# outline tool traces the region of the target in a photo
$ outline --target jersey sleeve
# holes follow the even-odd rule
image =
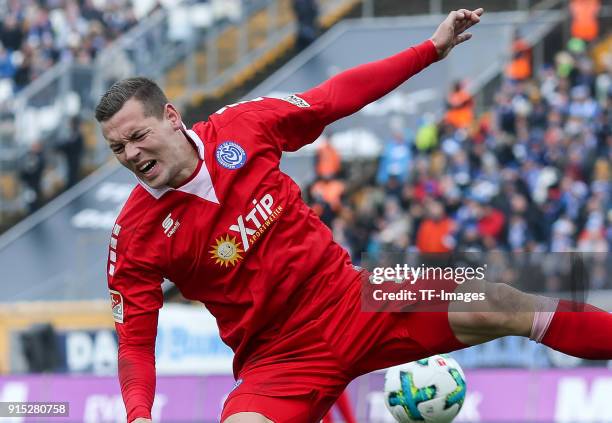
[[[163,302],[161,283],[163,279],[160,273],[143,258],[129,256],[129,252],[123,252],[121,248],[121,239],[115,235],[115,228],[111,242],[108,266],[108,285],[110,292],[113,316],[119,340],[118,367],[120,386],[127,413],[127,421],[130,422],[139,417],[150,418],[154,397],[156,380],[155,369],[155,341],[157,333],[158,314]]]
[[[396,88],[408,79],[438,59],[437,51],[432,41],[428,40],[388,58],[355,67],[340,73],[320,85],[305,92],[292,95],[283,99],[266,99],[265,104],[270,107],[269,113],[264,114],[262,124],[267,126],[283,151],[294,151],[316,140],[326,126],[334,121],[352,114],[356,112],[368,104],[382,97]]]

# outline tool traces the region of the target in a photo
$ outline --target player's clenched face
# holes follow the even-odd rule
[[[177,187],[195,171],[198,159],[195,151],[183,133],[180,115],[172,105],[166,104],[162,120],[154,116],[145,117],[142,103],[135,99],[129,99],[113,117],[101,124],[103,134],[113,152],[122,165],[129,169],[148,185],[153,188],[160,188],[166,186]]]

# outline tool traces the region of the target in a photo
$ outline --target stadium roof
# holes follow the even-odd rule
[[[0,236],[0,304],[28,301],[89,300],[107,299],[105,268],[110,230],[119,211],[135,183],[134,177],[118,165],[110,164],[103,167],[91,176]],[[341,133],[363,128],[363,132],[372,132],[374,138],[387,136],[390,115],[402,115],[407,126],[414,126],[424,112],[438,113],[442,108],[444,97],[449,86],[455,79],[468,79],[476,89],[498,74],[507,51],[499,46],[509,46],[515,24],[521,21],[521,13],[501,13],[487,16],[479,26],[473,28],[474,38],[444,60],[408,81],[400,89],[354,115],[332,125],[332,130]],[[249,94],[248,98],[264,95],[281,95],[306,90],[339,71],[358,64],[387,56],[428,38],[441,18],[440,16],[390,18],[342,22]],[[303,157],[313,153],[307,149],[305,153],[292,153],[283,160],[282,168],[300,183],[311,179],[312,161]],[[544,16],[521,27],[523,35],[534,40],[541,38],[562,16],[558,14]],[[356,145],[360,142],[356,137],[350,136]]]

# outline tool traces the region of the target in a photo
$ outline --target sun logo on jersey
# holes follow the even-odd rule
[[[242,248],[240,248],[240,242],[236,242],[236,237],[230,237],[230,235],[226,235],[226,237],[221,236],[220,238],[215,240],[216,245],[213,245],[212,250],[209,251],[212,256],[212,259],[216,260],[214,264],[219,264],[226,267],[230,265],[234,266],[239,260],[243,259],[243,255],[239,254],[244,252]]]

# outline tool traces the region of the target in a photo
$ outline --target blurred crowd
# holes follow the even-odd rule
[[[362,253],[421,251],[426,252],[481,251],[500,250],[518,252],[611,251],[612,241],[611,179],[612,147],[612,50],[604,59],[598,71],[584,41],[572,38],[566,50],[557,53],[554,64],[547,65],[532,77],[530,68],[516,75],[511,65],[488,113],[475,118],[473,100],[460,83],[455,84],[448,96],[446,117],[440,122],[426,115],[414,132],[395,118],[390,119],[391,137],[386,142],[375,172],[363,180],[367,167],[362,164],[356,179],[346,175],[355,175],[328,140],[324,140],[318,151],[316,167],[318,178],[308,189],[310,203],[357,263]],[[515,43],[516,59],[524,60],[526,52],[523,43]]]
[[[137,23],[131,0],[0,0],[0,101],[4,100],[20,90],[60,60],[71,60],[88,65],[95,58],[97,53],[114,39]]]

